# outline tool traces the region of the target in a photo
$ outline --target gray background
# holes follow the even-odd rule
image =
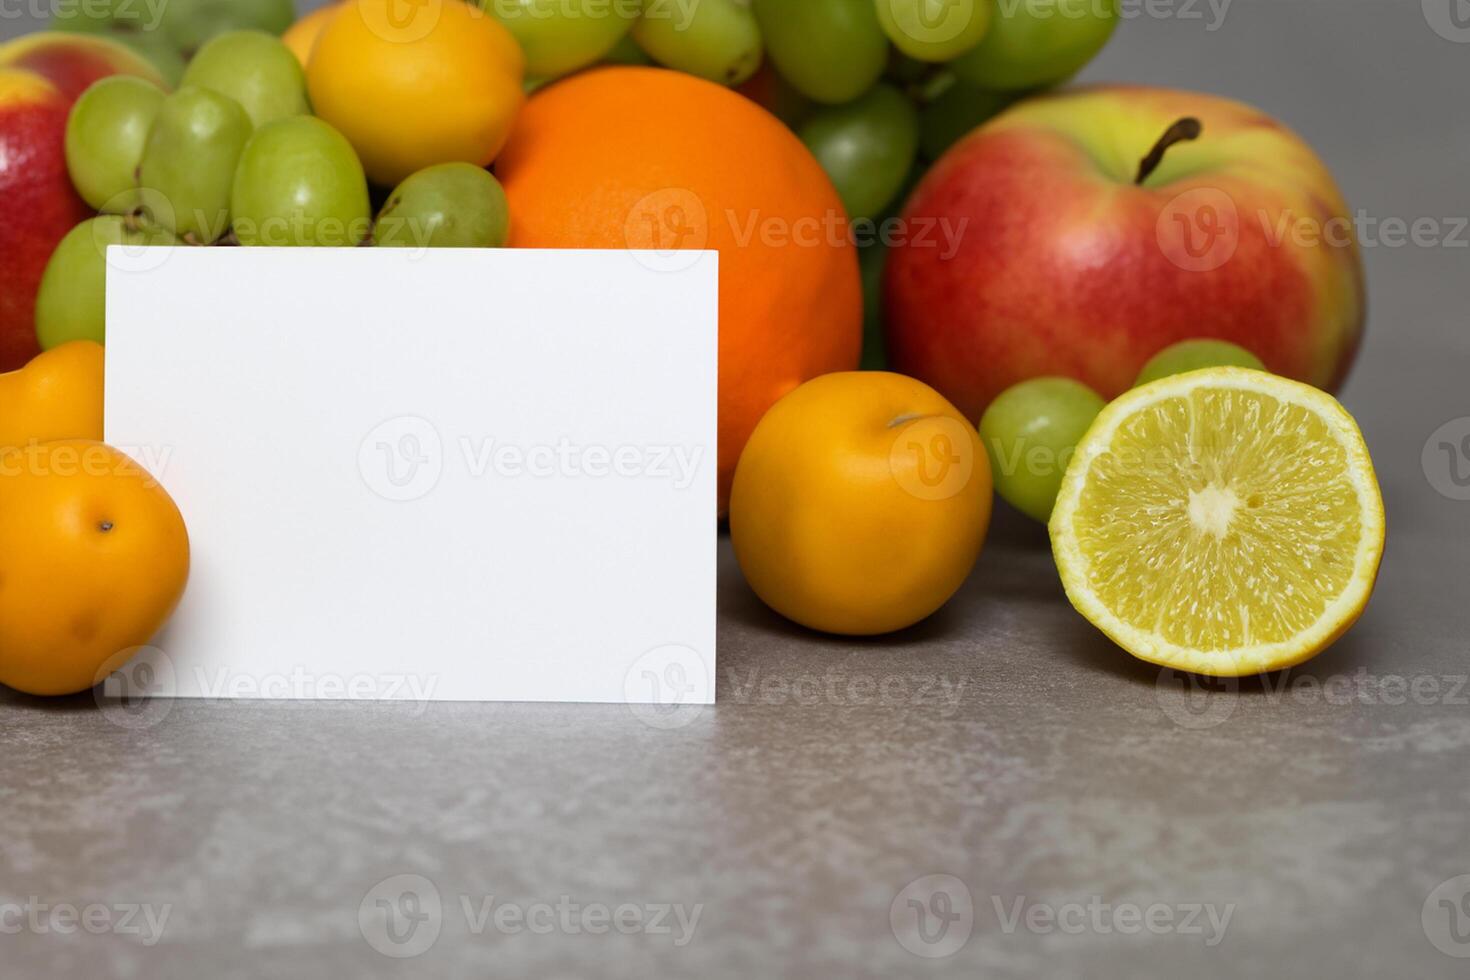
[[[797,631],[757,604],[722,548],[719,702],[671,731],[648,725],[622,706],[171,704],[151,728],[83,697],[54,703],[0,695],[0,902],[171,908],[161,942],[125,934],[0,933],[0,973],[27,976],[642,976],[1464,976],[1463,954],[1437,898],[1458,898],[1470,881],[1435,887],[1470,870],[1470,648],[1470,503],[1449,498],[1449,459],[1423,467],[1425,442],[1441,423],[1468,415],[1470,248],[1368,243],[1371,332],[1343,398],[1367,432],[1388,504],[1390,536],[1378,592],[1360,624],[1333,649],[1286,676],[1186,695],[1110,645],[1064,604],[1041,530],[1002,512],[973,579],[942,613],[898,637],[868,643],[828,639]],[[1213,32],[1179,1],[1128,21],[1086,77],[1184,86],[1241,97],[1285,119],[1324,153],[1353,205],[1375,219],[1437,218],[1445,235],[1470,211],[1470,45],[1437,35],[1417,0],[1236,0]],[[494,902],[701,906],[692,941],[676,947],[674,934],[474,933],[460,904]],[[1233,908],[1222,942],[1187,931],[1132,935],[1087,921],[1082,930],[1004,929],[995,903],[1059,907],[1093,900],[1118,905]],[[357,919],[377,883],[400,873],[425,876],[443,901],[438,942],[415,960],[378,954]],[[912,921],[904,886],[931,873],[955,876],[973,898],[973,932],[956,923],[928,959],[908,951],[890,926],[890,906]],[[1420,686],[1404,705],[1386,704],[1377,683],[1395,677]],[[32,26],[10,17],[7,35]]]

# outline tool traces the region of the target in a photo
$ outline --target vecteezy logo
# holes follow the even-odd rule
[[[418,956],[430,949],[438,939],[442,926],[442,901],[438,888],[428,879],[418,874],[401,874],[386,879],[373,886],[362,899],[358,912],[358,925],[364,938],[377,952],[392,958],[409,958]]]
[[[625,221],[624,237],[627,248],[633,251],[639,263],[657,272],[678,272],[692,267],[703,257],[699,252],[707,247],[709,239],[709,219],[702,200],[688,188],[665,188],[646,195],[633,205]]]
[[[439,24],[445,0],[387,0],[381,3],[370,0],[358,0],[357,7],[363,22],[373,34],[384,40],[395,43],[412,43],[426,37]]]
[[[126,730],[143,730],[157,725],[170,713],[174,699],[163,695],[175,690],[176,675],[171,659],[163,650],[151,645],[124,650],[108,661],[99,671],[98,684],[93,687],[94,698],[102,714],[111,723]]]
[[[905,0],[889,0],[890,12],[893,21],[906,36],[923,43],[944,44],[960,36],[969,26],[975,16],[976,0],[919,0],[912,2]]]
[[[666,730],[684,727],[700,717],[712,694],[710,672],[703,658],[692,648],[675,643],[651,649],[638,657],[625,674],[624,696],[630,711],[643,722],[653,727]]]
[[[422,498],[436,487],[442,474],[444,462],[442,440],[436,427],[425,419],[413,416],[399,416],[385,421],[369,432],[360,445],[358,456],[359,470],[366,485],[377,495],[391,501],[402,502]]]
[[[917,956],[936,959],[951,956],[966,944],[974,929],[974,910],[972,894],[962,880],[947,874],[934,874],[919,878],[905,886],[892,901],[890,908],[890,926],[895,937],[905,949]]]
[[[1238,212],[1232,198],[1223,191],[1215,188],[1201,187],[1187,191],[1171,199],[1161,211],[1156,224],[1156,240],[1165,257],[1178,268],[1192,272],[1205,272],[1220,268],[1233,257],[1239,245],[1240,236]]]
[[[890,471],[897,483],[909,494],[924,500],[944,500],[959,494],[970,481],[975,463],[975,438],[968,426],[959,420],[942,416],[925,416],[914,419],[899,420],[889,459]]]
[[[1428,894],[1421,911],[1421,922],[1425,935],[1436,949],[1448,956],[1458,958],[1470,958],[1470,874],[1462,874],[1441,883]]]
[[[1437,428],[1425,442],[1421,456],[1422,467],[1429,484],[1444,497],[1456,500],[1470,500],[1470,417],[1460,417],[1449,421]]]
[[[1440,36],[1455,43],[1470,43],[1470,0],[1422,0],[1422,8],[1427,24]]]
[[[1157,676],[1155,693],[1156,701],[1167,717],[1182,728],[1197,730],[1212,728],[1222,724],[1234,713],[1238,699],[1239,681],[1235,678],[1222,678],[1206,677],[1164,667]]]

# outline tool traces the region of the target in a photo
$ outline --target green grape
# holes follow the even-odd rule
[[[860,270],[864,305],[864,334],[860,370],[888,370],[886,351],[885,322],[882,299],[883,275],[887,257],[888,247],[880,242],[875,242],[862,248],[859,253]]]
[[[190,62],[183,78],[183,85],[204,88],[234,99],[249,115],[253,126],[257,128],[276,119],[309,112],[304,71],[295,55],[276,37],[258,30],[238,30],[219,35],[205,44]]]
[[[216,35],[239,29],[259,29],[278,36],[295,21],[294,0],[166,0],[159,5],[159,26],[178,48],[186,52],[194,52]],[[150,5],[131,0],[131,5],[145,8]]]
[[[106,246],[111,245],[144,246],[177,244],[177,239],[166,231],[155,226],[140,226],[133,218],[114,215],[104,215],[81,223],[65,235],[52,254],[43,274],[37,295],[35,311],[37,338],[41,347],[48,350],[71,340],[105,341],[105,283],[107,271]]]
[[[1024,381],[1005,390],[989,406],[979,422],[979,432],[990,459],[995,489],[1003,499],[1030,517],[1043,522],[1049,518],[1067,466],[1075,448],[1105,405],[1103,399],[1087,386],[1067,377],[1042,377]]]
[[[753,8],[769,58],[782,75],[796,90],[817,101],[832,104],[848,102],[863,94],[879,79],[887,65],[889,44],[876,15],[872,0],[753,0]]]
[[[1194,339],[1176,343],[1165,348],[1147,362],[1134,383],[1134,387],[1174,375],[1207,368],[1231,366],[1265,371],[1265,365],[1255,354],[1235,344],[1215,339]]]
[[[994,0],[873,0],[880,23],[887,36],[902,53],[920,61],[941,62],[956,58],[981,42],[991,22]]]
[[[920,112],[920,143],[922,154],[927,160],[935,161],[952,145],[997,114],[1015,99],[1010,94],[987,92],[957,78],[951,85],[925,105]]]
[[[457,162],[430,166],[409,176],[391,193],[374,226],[374,243],[380,246],[405,247],[502,247],[510,229],[507,198],[498,180],[485,169],[467,163]]]
[[[236,165],[252,129],[248,115],[234,100],[203,88],[185,87],[164,99],[147,140],[139,168],[139,182],[154,221],[181,237],[206,245],[223,237],[230,224],[230,191]]]
[[[178,87],[185,71],[185,60],[171,41],[160,32],[127,30],[114,28],[105,36],[128,47],[151,63],[171,89]]]
[[[726,85],[739,85],[753,75],[763,60],[763,43],[759,27],[747,3],[740,0],[701,0],[689,6],[666,2],[647,5],[644,14],[633,25],[631,35],[640,47],[659,64]]]
[[[821,110],[800,127],[799,135],[831,178],[850,217],[872,217],[880,214],[897,195],[917,154],[919,131],[917,112],[911,101],[891,85],[879,84],[855,102]]]
[[[639,7],[628,0],[481,0],[481,5],[507,28],[519,42],[526,59],[526,72],[529,76],[546,79],[556,78],[595,62],[607,55],[626,35],[639,14]]]
[[[148,135],[165,97],[163,92],[150,82],[133,76],[115,75],[98,80],[80,96],[69,114],[65,134],[65,153],[69,174],[78,193],[94,209],[126,214],[137,206],[137,171]]]
[[[950,64],[961,77],[982,88],[1007,92],[1054,84],[1069,77],[1086,65],[1104,46],[1118,23],[1116,0],[1016,0],[1000,5],[989,31],[977,46]]]
[[[329,124],[313,116],[293,116],[267,124],[251,137],[240,159],[231,196],[235,235],[243,245],[288,246],[354,246],[366,240],[372,225],[367,183],[362,165],[348,140]]]

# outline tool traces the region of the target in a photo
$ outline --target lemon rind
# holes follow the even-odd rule
[[[1069,601],[1086,618],[1131,655],[1154,664],[1210,676],[1235,677],[1287,668],[1310,659],[1340,637],[1360,616],[1373,589],[1384,548],[1385,521],[1381,494],[1372,462],[1358,425],[1335,398],[1315,387],[1260,371],[1233,367],[1205,369],[1160,379],[1125,393],[1103,410],[1080,442],[1066,472],[1048,525],[1053,553]],[[1148,406],[1201,388],[1232,389],[1259,392],[1305,408],[1322,418],[1347,455],[1351,480],[1359,501],[1362,524],[1352,578],[1317,621],[1288,640],[1213,651],[1190,649],[1122,621],[1087,587],[1086,562],[1071,528],[1078,501],[1094,460],[1108,449],[1120,424]]]

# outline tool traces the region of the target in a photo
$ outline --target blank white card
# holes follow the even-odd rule
[[[106,438],[151,470],[178,503],[189,529],[193,559],[187,592],[172,621],[144,653],[154,693],[194,697],[343,698],[706,703],[714,696],[717,436],[717,254],[596,251],[204,248],[114,249],[108,252]]]

